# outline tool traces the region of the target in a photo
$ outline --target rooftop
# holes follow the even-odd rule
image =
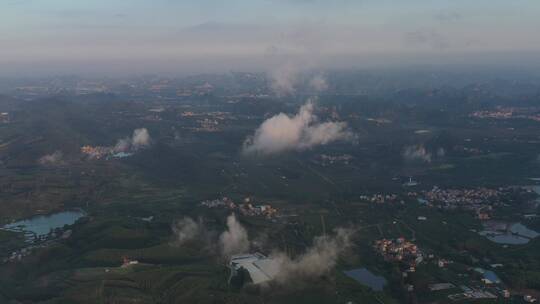
[[[254,284],[258,284],[272,280],[277,274],[278,270],[278,262],[259,253],[255,253],[253,254],[248,254],[236,255],[232,257],[231,256],[230,265],[233,271],[233,272],[238,270],[242,268],[246,269],[249,273],[252,280]]]

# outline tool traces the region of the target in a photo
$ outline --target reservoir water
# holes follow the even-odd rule
[[[515,245],[527,244],[530,240],[540,236],[540,234],[537,232],[528,228],[524,225],[520,223],[509,223],[503,222],[489,221],[484,224],[484,230],[478,233],[481,235],[496,243],[502,244]]]
[[[384,277],[375,275],[371,272],[365,268],[358,268],[360,269],[355,269],[348,271],[344,271],[344,274],[352,278],[360,283],[369,287],[375,291],[382,291],[387,282]]]
[[[63,227],[65,225],[69,225],[74,224],[77,220],[85,215],[84,211],[80,210],[73,210],[69,211],[65,211],[47,215],[40,215],[8,224],[3,226],[2,229],[14,231],[19,231],[23,232],[27,235],[39,237],[47,235],[52,230]]]

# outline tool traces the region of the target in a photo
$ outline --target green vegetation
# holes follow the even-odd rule
[[[72,235],[44,242],[21,259],[0,264],[0,303],[14,299],[23,303],[314,303],[448,303],[448,295],[463,292],[458,288],[434,292],[427,287],[432,283],[450,282],[457,286],[480,282],[471,269],[475,267],[490,269],[492,263],[504,265],[494,270],[511,291],[540,290],[540,239],[535,239],[524,245],[502,246],[479,235],[482,225],[473,212],[460,209],[449,210],[421,205],[407,192],[419,192],[436,186],[453,189],[528,185],[531,177],[539,177],[537,122],[515,122],[515,132],[507,130],[514,123],[473,120],[466,115],[479,106],[475,104],[413,105],[345,96],[321,98],[321,109],[335,109],[358,135],[356,144],[341,143],[262,158],[241,155],[242,143],[269,113],[295,110],[298,105],[280,102],[268,106],[257,99],[247,99],[237,104],[227,103],[228,99],[216,96],[185,102],[168,101],[130,102],[107,96],[94,98],[71,97],[17,104],[8,110],[16,113],[14,123],[0,125],[0,206],[0,223],[69,208],[83,208],[89,215],[68,228]],[[357,231],[352,241],[353,245],[339,260],[336,268],[324,276],[284,286],[261,287],[243,283],[250,280],[245,276],[229,285],[229,269],[217,250],[200,239],[177,246],[170,226],[182,217],[202,218],[214,241],[225,226],[225,219],[231,210],[202,208],[199,202],[225,196],[238,203],[249,196],[255,204],[270,204],[281,212],[277,218],[239,217],[251,238],[262,243],[256,249],[268,254],[277,249],[293,257],[303,254],[316,237],[340,227],[354,227]],[[435,256],[422,263],[405,279],[398,263],[386,261],[373,249],[374,240],[399,237],[414,241],[426,254]],[[147,127],[154,141],[152,146],[124,159],[89,159],[79,152],[82,145],[112,146],[135,128]],[[504,197],[506,205],[492,212],[496,219],[519,222],[524,213],[538,213],[532,193],[530,198]],[[344,275],[343,270],[365,267],[385,277],[388,283],[383,292],[375,292]],[[22,234],[0,230],[0,258],[7,258],[26,246]],[[229,113],[217,132],[194,131],[199,119],[210,118],[213,112]],[[423,145],[431,154],[430,162],[404,158],[404,148],[413,145]],[[395,194],[400,198],[394,202],[375,203],[362,200],[360,195]],[[40,165],[39,158],[57,150],[63,151],[63,159],[56,164]],[[320,154],[336,156],[351,155],[350,163],[320,163]],[[538,218],[523,222],[532,229],[540,229]],[[410,176],[421,183],[414,187],[404,187]],[[392,122],[377,124],[366,118],[382,117]],[[201,117],[181,116],[186,110],[203,113]],[[441,269],[436,263],[439,258],[453,261]],[[149,115],[149,108],[163,107],[165,112]],[[122,268],[123,259],[135,260],[139,263]],[[405,285],[412,282],[415,292],[406,292]],[[330,115],[328,111],[322,111],[321,118]]]

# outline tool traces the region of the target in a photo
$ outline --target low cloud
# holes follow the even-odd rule
[[[218,237],[218,233],[207,228],[202,218],[195,220],[189,217],[185,217],[174,222],[171,226],[174,238],[170,244],[173,246],[181,246],[187,243],[194,242],[198,242],[203,244],[203,249],[213,253],[218,253],[227,258],[231,257],[232,255],[249,252],[250,246],[250,242],[247,231],[238,221],[235,214],[231,214],[226,221],[227,228]]]
[[[132,147],[137,150],[137,149],[145,147],[149,145],[150,145],[150,136],[147,129],[145,128],[140,128],[142,129],[138,129],[134,130],[132,137]]]
[[[58,150],[50,154],[45,155],[40,158],[39,157],[38,163],[41,165],[46,165],[44,166],[50,165],[54,165],[63,164],[63,153]]]
[[[226,257],[229,257],[235,254],[244,253],[248,252],[250,245],[247,232],[243,226],[238,222],[235,215],[231,214],[227,219],[227,230],[223,232],[220,236],[219,241],[221,248],[222,255]]]
[[[297,91],[299,87],[304,88],[307,83],[307,88],[312,90],[316,93],[320,93],[328,89],[327,79],[321,74],[316,74],[311,77],[309,72],[300,68],[297,64],[288,63],[286,64],[278,65],[278,67],[268,72],[268,74],[270,81],[270,86],[273,92],[278,96],[287,96],[294,95]]]
[[[340,257],[352,247],[352,238],[356,231],[350,228],[338,228],[328,235],[320,236],[315,238],[312,245],[307,248],[304,253],[296,257],[292,258],[280,250],[273,250],[266,261],[265,269],[272,278],[272,282],[279,284],[284,284],[294,281],[316,279],[331,272],[335,267]],[[212,244],[207,247],[214,252],[218,252],[227,259],[236,254],[246,254],[250,252],[251,247],[257,247],[256,243],[266,243],[264,235],[259,241],[250,242],[247,231],[238,221],[235,215],[231,214],[227,219],[227,229],[221,233],[217,243],[215,234],[208,233],[201,219],[197,222],[190,218],[184,218],[176,222],[172,226],[175,237],[173,244],[179,245],[196,240],[203,239]],[[219,251],[213,244],[219,244]]]
[[[270,257],[274,260],[275,270],[276,274],[274,278],[277,283],[287,283],[293,280],[317,278],[330,272],[335,267],[340,256],[351,247],[351,239],[354,233],[352,229],[339,228],[334,231],[334,235],[330,236],[320,236],[315,239],[313,245],[303,254],[294,259],[281,252],[273,253]]]
[[[298,68],[292,63],[281,65],[276,68],[268,73],[271,83],[271,88],[274,93],[279,96],[283,96],[292,95],[296,92],[296,87],[298,83],[299,79],[300,72]]]
[[[407,146],[404,151],[403,154],[404,159],[408,161],[419,161],[429,163],[432,161],[432,154],[422,145],[413,145],[411,146]]]
[[[310,80],[309,85],[309,86],[317,92],[322,92],[327,90],[328,88],[328,84],[326,78],[322,75],[318,74],[320,75],[316,75]]]
[[[323,145],[339,140],[350,140],[355,137],[348,129],[347,124],[343,122],[329,122],[319,123],[317,117],[314,113],[314,105],[311,100],[301,107],[298,113],[292,117],[286,114],[281,113],[270,118],[263,122],[261,126],[256,130],[254,136],[250,137],[245,141],[243,151],[246,154],[255,154],[270,155],[292,150],[305,150],[316,146]]]
[[[173,224],[171,228],[172,228],[174,236],[173,245],[180,246],[188,242],[199,239],[206,236],[207,232],[200,218],[197,222],[192,219],[188,217],[184,217]]]

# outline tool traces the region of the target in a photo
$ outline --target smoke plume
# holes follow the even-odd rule
[[[319,75],[315,75],[311,80],[310,79],[309,86],[317,92],[322,92],[327,90],[328,88],[328,84],[326,79],[323,75],[317,74]]]
[[[306,75],[295,65],[287,62],[287,64],[281,65],[268,73],[271,83],[271,90],[278,96],[287,96],[295,94],[299,85],[305,81],[301,79]],[[317,74],[307,81],[307,87],[318,93],[328,90],[328,84],[326,78],[321,74]]]
[[[422,145],[414,145],[412,146],[407,146],[403,152],[403,156],[405,160],[412,161],[419,161],[429,163],[432,161],[432,154]]]
[[[38,163],[45,166],[50,165],[62,164],[63,162],[63,153],[58,150],[50,154],[45,155],[40,158],[39,157]]]
[[[196,222],[192,219],[188,217],[185,217],[175,222],[172,226],[172,228],[175,238],[173,244],[179,246],[183,245],[187,242],[197,239],[205,235],[206,233],[205,229],[202,223],[202,219]]]
[[[270,254],[269,259],[265,260],[265,272],[272,276],[272,281],[282,284],[288,283],[292,280],[298,281],[303,280],[316,279],[331,272],[335,267],[339,258],[352,246],[352,240],[355,230],[350,228],[338,228],[334,230],[333,234],[316,237],[312,245],[302,254],[295,258],[291,258],[285,252],[275,251]],[[249,252],[250,246],[250,242],[246,231],[236,219],[235,215],[233,214],[227,218],[228,231],[223,232],[220,237],[220,243],[223,255],[226,257],[236,254]]]
[[[302,255],[294,259],[292,259],[282,252],[273,253],[270,257],[274,260],[275,270],[275,281],[279,283],[286,283],[292,280],[316,278],[328,273],[336,266],[339,256],[351,247],[351,239],[354,233],[353,229],[337,228],[333,236],[321,236],[316,238],[312,246]]]
[[[132,137],[132,146],[135,150],[148,146],[150,143],[150,136],[148,130],[145,128],[142,128],[134,130]]]
[[[113,147],[114,152],[128,152],[131,148],[131,142],[129,138],[126,138],[118,140],[117,144]]]
[[[309,101],[303,105],[295,116],[291,116],[281,113],[266,120],[262,124],[256,131],[254,136],[248,138],[244,143],[243,153],[248,154],[259,154],[266,155],[275,154],[290,150],[305,150],[320,145],[325,145],[331,142],[339,140],[350,140],[355,136],[348,130],[346,122],[331,122],[319,123],[314,111],[314,106],[313,102]]]
[[[219,240],[223,256],[229,257],[235,254],[244,253],[248,251],[250,246],[247,231],[243,227],[237,220],[235,215],[231,214],[227,219],[227,230],[222,233]]]
[[[150,145],[151,139],[148,131],[146,128],[134,129],[131,139],[129,137],[118,140],[118,141],[114,148],[113,147],[114,152],[122,152],[135,151]]]
[[[293,95],[296,90],[296,86],[299,80],[299,69],[294,65],[289,63],[279,66],[277,68],[269,72],[269,76],[271,80],[271,88],[277,96],[282,96]]]

